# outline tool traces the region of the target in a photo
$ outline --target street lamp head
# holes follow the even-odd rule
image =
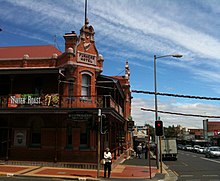
[[[184,55],[178,54],[167,54],[169,55],[158,56],[154,55],[154,58],[155,60],[160,58],[171,57],[180,58]]]
[[[171,55],[173,56],[171,57],[180,58],[184,55],[179,54],[175,54],[173,55]]]

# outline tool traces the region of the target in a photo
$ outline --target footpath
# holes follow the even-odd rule
[[[83,181],[92,180],[109,180],[102,177],[104,174],[102,168],[100,171],[100,175],[97,179],[97,170],[89,169],[68,168],[52,167],[39,166],[19,165],[12,165],[6,164],[2,162],[0,165],[0,176],[9,177],[31,177],[52,178],[56,178],[72,180],[85,180]],[[161,180],[159,181],[168,180],[172,180],[167,173],[169,173],[163,167],[163,173],[160,173],[160,170],[156,166],[156,160],[153,158],[151,158],[149,166],[149,160],[144,158],[138,159],[140,158],[130,158],[125,160],[124,160],[112,169],[111,176],[110,180],[124,180],[128,181],[137,180],[141,181],[142,180]],[[169,178],[166,179],[167,175]]]

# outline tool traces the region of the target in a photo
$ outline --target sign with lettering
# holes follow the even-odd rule
[[[11,108],[21,107],[29,106],[29,107],[34,105],[35,106],[44,106],[51,107],[49,106],[58,107],[59,103],[59,95],[57,94],[48,94],[44,95],[26,94],[13,94],[15,95],[10,95],[8,99],[8,107]]]
[[[85,53],[83,52],[79,52],[78,50],[78,55],[77,62],[85,63],[89,64],[96,65],[96,55],[92,54]]]
[[[69,113],[68,116],[70,119],[75,120],[87,120],[91,118],[92,118],[92,114],[90,113]]]

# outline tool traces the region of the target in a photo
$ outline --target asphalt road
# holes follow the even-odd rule
[[[202,154],[192,153],[194,152],[182,151],[180,150],[178,153],[178,157],[177,161],[164,161],[164,165],[165,163],[169,169],[173,171],[178,178],[178,181],[220,181],[220,158],[207,158]]]

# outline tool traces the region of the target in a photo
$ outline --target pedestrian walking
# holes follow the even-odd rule
[[[148,148],[146,144],[147,143],[143,143],[143,152],[146,160],[148,157]]]
[[[148,152],[150,151],[147,145],[146,146],[145,159],[148,159]]]
[[[140,142],[139,145],[137,147],[137,155],[140,160],[142,157],[142,144]]]
[[[109,148],[106,148],[104,154],[105,163],[104,166],[104,178],[106,178],[106,173],[108,170],[108,178],[110,178],[111,170],[112,159],[112,155]]]

